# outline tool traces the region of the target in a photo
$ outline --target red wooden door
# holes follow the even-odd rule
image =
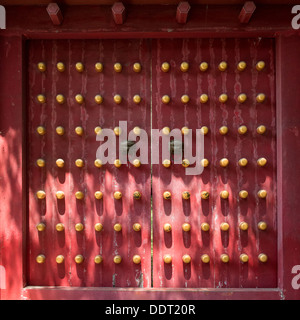
[[[201,175],[187,175],[186,170],[181,164],[172,164],[166,168],[161,164],[153,166],[153,212],[154,220],[153,235],[154,287],[195,287],[224,288],[277,287],[276,166],[276,142],[274,56],[273,39],[162,39],[153,42],[153,105],[152,126],[160,130],[167,126],[172,130],[186,127],[193,131],[193,155],[195,155],[195,130],[207,126],[208,132],[204,136],[204,158],[209,162]],[[256,64],[264,60],[265,66],[261,71],[257,71]],[[257,193],[261,190],[265,190],[267,194],[266,198],[260,198]],[[265,98],[263,102],[257,102],[256,97],[263,92]],[[164,95],[170,96],[170,102],[165,104],[161,101]],[[163,199],[164,191],[171,192],[171,199]],[[243,190],[249,194],[246,198],[240,198],[239,193]],[[258,133],[257,128],[263,125],[267,130],[263,133]],[[168,71],[160,69],[166,61],[170,67]],[[182,195],[187,190],[190,194],[190,199],[183,199]],[[219,98],[222,94],[227,94],[227,101],[222,101],[222,97],[220,103]],[[204,191],[208,192],[209,197],[205,199],[201,198]],[[227,67],[222,70],[221,61],[227,62]],[[268,161],[263,167],[256,163],[264,164],[263,157]],[[185,94],[190,100],[181,101]],[[248,97],[243,103],[244,96],[238,96],[243,93]],[[245,258],[248,262],[243,262],[239,259]],[[264,191],[259,194],[264,197]],[[262,230],[265,225],[268,229]]]
[[[28,155],[29,235],[27,251],[28,264],[27,271],[29,285],[51,286],[120,287],[149,287],[151,278],[150,223],[150,164],[145,164],[139,167],[124,163],[120,167],[107,163],[99,167],[94,164],[100,142],[96,140],[97,127],[114,130],[117,143],[119,138],[117,130],[120,121],[127,120],[128,131],[136,127],[150,130],[150,50],[148,41],[138,40],[133,41],[125,40],[109,41],[88,40],[52,41],[30,41],[28,60],[28,136],[29,146]],[[137,190],[143,196],[138,200],[134,199],[133,194]],[[138,95],[142,98],[139,104],[133,102],[134,95]],[[133,228],[133,224],[140,224],[141,230],[136,232]],[[122,97],[121,103],[117,103],[113,98],[117,95]],[[123,196],[117,200],[114,196],[114,192],[120,192]],[[114,69],[115,62],[122,65],[121,73],[118,68]],[[140,63],[141,69],[133,69],[134,63]],[[134,263],[132,258],[137,255],[141,262]],[[58,70],[57,64],[61,62],[62,70]],[[45,63],[45,71],[42,63],[40,71],[39,62]],[[43,200],[38,198],[38,191],[42,196]],[[36,226],[41,226],[42,230],[38,231]],[[75,195],[80,192],[78,200]],[[37,256],[42,263],[37,262]]]
[[[164,39],[158,40],[37,40],[28,43],[28,190],[29,195],[27,265],[28,284],[33,286],[150,287],[153,276],[153,287],[242,288],[277,287],[276,165],[276,149],[274,55],[273,39]],[[169,167],[149,162],[136,167],[130,163],[123,163],[119,168],[112,164],[95,165],[99,143],[96,139],[96,127],[113,129],[117,147],[120,139],[118,133],[119,121],[127,121],[128,132],[137,127],[148,132],[148,149],[150,157],[151,129],[181,129],[185,127],[193,132],[193,153],[196,147],[195,129],[207,127],[208,132],[204,137],[204,157],[209,162],[201,174],[187,176],[185,167],[173,162]],[[151,227],[153,231],[153,265],[151,261]],[[264,60],[265,67],[259,71],[255,65]],[[265,189],[267,196],[261,199],[257,193]],[[162,194],[168,190],[172,199],[164,199]],[[135,190],[141,193],[141,200],[132,196]],[[228,64],[224,71],[219,65],[223,60]],[[182,194],[186,190],[190,195],[189,199],[183,199]],[[153,225],[151,225],[151,195],[153,207]],[[265,126],[265,133],[256,131],[259,126]],[[115,191],[122,194],[121,199],[115,199]],[[260,93],[264,101],[258,103],[257,98]],[[201,198],[204,191],[210,196],[206,199]],[[168,96],[170,101],[162,100],[162,96]],[[122,157],[117,149],[116,159]],[[226,101],[219,102],[221,94]]]

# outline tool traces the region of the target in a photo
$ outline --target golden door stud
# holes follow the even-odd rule
[[[114,195],[113,195],[116,200],[118,200],[122,198],[122,193],[119,191],[114,192]]]
[[[140,264],[141,262],[141,257],[138,255],[134,255],[132,260],[134,264]]]
[[[205,72],[208,68],[208,63],[206,62],[202,62],[199,66],[200,71]]]
[[[120,264],[122,261],[122,257],[120,255],[116,255],[115,257],[114,255],[113,262],[116,264]]]
[[[180,70],[183,72],[187,72],[189,68],[189,63],[187,62],[182,62],[180,66]]]
[[[103,64],[101,62],[97,62],[95,65],[95,70],[98,72],[102,72],[103,70]]]
[[[97,200],[101,200],[103,197],[103,193],[100,191],[96,191],[94,194],[94,195]]]
[[[190,255],[186,254],[182,256],[182,261],[186,264],[190,263],[191,262],[191,258]]]
[[[168,62],[164,62],[163,64],[162,62],[161,69],[163,72],[168,72],[170,68],[170,64]]]
[[[137,232],[141,231],[141,224],[137,223],[134,223],[133,226],[133,230]]]
[[[172,256],[169,254],[165,254],[163,258],[163,261],[167,264],[173,263],[172,262]]]
[[[45,72],[46,70],[46,64],[43,62],[39,62],[37,66],[39,71],[41,72]]]
[[[100,223],[96,223],[94,227],[95,229],[95,231],[100,232],[103,230],[103,225]]]
[[[141,68],[142,68],[140,63],[137,62],[133,64],[133,71],[137,73],[141,72]]]
[[[118,73],[120,73],[122,71],[122,67],[121,63],[118,62],[114,64],[114,71]]]
[[[188,223],[184,223],[182,226],[182,230],[186,232],[189,232],[191,229],[191,225]]]
[[[39,264],[41,264],[45,263],[46,258],[45,255],[41,254],[36,257],[36,262]]]
[[[208,254],[203,254],[201,257],[201,261],[204,263],[209,263],[210,262],[210,258]]]
[[[240,71],[246,70],[244,69],[248,66],[247,65],[245,61],[240,61],[237,66],[237,70]]]
[[[227,64],[225,61],[223,61],[219,63],[218,68],[220,71],[224,72],[227,68],[228,65]]]
[[[63,62],[58,62],[57,65],[57,69],[60,73],[61,72],[65,71],[65,66]]]
[[[171,224],[167,223],[165,223],[163,227],[164,231],[167,232],[171,232],[172,231],[172,227]]]
[[[262,71],[265,67],[265,62],[263,61],[258,61],[256,65],[256,69],[259,71]]]
[[[163,198],[167,200],[170,200],[171,198],[171,192],[169,191],[165,191],[163,194]]]
[[[210,227],[210,226],[207,222],[203,222],[201,225],[201,230],[205,232],[209,231]]]
[[[122,225],[120,223],[116,223],[113,228],[115,228],[113,229],[117,232],[120,232],[122,229]]]
[[[95,264],[101,264],[103,260],[102,256],[100,255],[96,255],[94,259]]]
[[[77,62],[75,66],[76,70],[76,71],[80,72],[80,73],[84,71],[84,66],[82,62]]]

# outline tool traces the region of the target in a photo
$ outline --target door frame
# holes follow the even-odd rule
[[[175,18],[176,6],[129,6],[126,22],[122,25],[115,25],[111,16],[111,8],[107,6],[98,6],[66,7],[64,11],[64,23],[60,26],[53,26],[44,7],[33,6],[25,7],[6,7],[7,29],[0,31],[0,56],[1,60],[0,89],[1,112],[0,125],[0,192],[1,196],[0,219],[0,264],[6,270],[5,289],[0,290],[0,299],[99,299],[103,300],[132,299],[136,300],[147,299],[270,299],[300,299],[300,292],[297,281],[300,268],[300,260],[298,252],[300,245],[300,220],[297,215],[300,210],[300,201],[297,200],[300,187],[300,172],[296,170],[300,153],[300,143],[298,138],[300,127],[300,117],[296,107],[300,105],[300,93],[297,86],[300,75],[300,32],[291,28],[291,6],[257,6],[256,12],[249,24],[242,25],[237,21],[241,6],[204,6],[198,5],[192,7],[188,22],[183,25],[177,23]],[[278,238],[278,287],[271,289],[205,289],[172,289],[110,288],[38,287],[26,286],[26,255],[28,202],[26,172],[27,147],[26,136],[26,41],[32,39],[81,39],[158,38],[193,38],[216,37],[220,38],[241,37],[270,37],[275,39],[276,69],[277,160]]]

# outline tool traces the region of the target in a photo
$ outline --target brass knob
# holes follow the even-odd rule
[[[209,192],[205,191],[202,191],[201,194],[201,198],[204,199],[208,199],[209,197]]]
[[[57,128],[56,126],[56,132],[57,134],[62,136],[62,134],[63,136],[65,131],[64,128],[62,126],[58,126]]]
[[[258,224],[258,229],[262,231],[266,230],[267,228],[267,223],[263,221],[260,221]]]
[[[141,231],[141,224],[137,223],[136,223],[134,224],[133,225],[133,230],[137,232]]]
[[[140,264],[141,262],[141,257],[138,255],[134,255],[132,260],[134,264]]]
[[[248,226],[249,227],[247,222],[244,222],[244,221],[240,223],[239,226],[240,230],[244,231],[248,230]]]
[[[187,126],[183,126],[185,127],[182,127],[181,132],[183,135],[187,135],[189,132],[189,128]]]
[[[132,128],[134,129],[132,130],[135,135],[139,136],[141,133],[141,129],[140,128],[136,126],[137,127]]]
[[[57,167],[61,168],[64,167],[64,160],[62,159],[57,159],[56,162]]]
[[[210,227],[210,226],[207,222],[203,222],[201,225],[201,230],[206,232],[209,231]]]
[[[184,191],[182,194],[182,198],[186,200],[190,199],[190,192],[188,191]]]
[[[84,198],[84,193],[80,191],[77,191],[75,194],[76,199],[81,200],[85,199]]]
[[[263,166],[265,166],[267,162],[266,158],[262,158],[264,157],[260,158],[257,160],[257,164],[262,167]]]
[[[100,223],[96,223],[94,227],[95,229],[95,231],[100,232],[103,230],[103,225]]]
[[[227,63],[224,61],[220,62],[220,64],[218,65],[218,69],[223,72],[224,71],[227,69]]]
[[[165,104],[168,104],[170,101],[170,97],[168,95],[164,95],[162,98],[162,102]]]
[[[172,256],[169,254],[165,254],[163,258],[164,263],[168,264],[172,263]]]
[[[102,256],[100,255],[96,255],[94,259],[94,262],[97,264],[101,264],[103,260]]]
[[[57,224],[56,225],[56,231],[60,232],[64,231],[65,228],[63,223],[59,223]]]
[[[57,69],[59,72],[63,72],[65,70],[65,66],[63,62],[58,62],[57,65]]]
[[[167,223],[165,224],[164,224],[163,228],[165,232],[171,232],[172,228],[171,224]]]
[[[228,132],[228,127],[226,126],[222,126],[221,128],[220,126],[219,133],[222,135],[226,135]]]
[[[120,135],[122,131],[120,127],[115,127],[114,130],[115,135],[118,136]]]
[[[56,100],[59,104],[63,104],[65,101],[65,97],[61,94],[59,94],[56,96]]]
[[[46,101],[46,97],[42,94],[40,94],[37,96],[37,100],[40,104],[44,104]]]
[[[229,192],[226,190],[224,190],[220,192],[220,197],[223,199],[228,199],[229,195]]]
[[[84,71],[84,67],[83,63],[79,62],[77,62],[75,66],[76,70],[76,71],[80,72],[80,73]]]
[[[64,192],[62,191],[57,191],[56,194],[57,199],[60,199],[61,200],[65,198]]]
[[[202,159],[201,162],[201,164],[203,167],[207,167],[209,164],[209,160],[207,159]]]
[[[45,127],[41,126],[38,126],[40,127],[36,127],[38,128],[36,129],[38,134],[42,136],[45,135],[46,131]]]
[[[114,226],[114,230],[117,232],[120,232],[122,229],[122,225],[120,223],[116,223]]]
[[[116,264],[120,264],[122,261],[122,257],[120,255],[116,255],[115,257],[114,255],[113,262]]]
[[[45,72],[46,70],[46,64],[43,62],[39,62],[37,66],[39,71],[41,72]]]
[[[201,257],[201,261],[204,263],[209,263],[210,262],[210,258],[208,254],[203,254]]]
[[[223,231],[228,231],[229,229],[229,224],[226,222],[222,222],[220,225],[220,229]]]
[[[96,95],[94,99],[97,104],[102,104],[103,100],[103,97],[102,96],[98,94],[99,95]]]
[[[117,168],[120,168],[122,164],[121,160],[120,159],[116,159],[114,162],[114,166]]]
[[[102,72],[103,70],[103,64],[101,62],[97,62],[95,65],[95,70],[98,72]]]
[[[220,259],[223,263],[228,263],[229,261],[229,256],[226,254],[221,254]]]
[[[75,99],[78,104],[82,104],[84,101],[84,99],[82,95],[81,94],[77,94],[75,97]]]
[[[122,193],[119,191],[114,192],[114,195],[113,195],[115,199],[119,200],[120,199],[122,198]]]
[[[46,195],[45,191],[40,190],[38,191],[37,191],[36,195],[38,199],[43,199],[47,196]]]
[[[190,99],[188,95],[182,95],[181,97],[181,101],[183,104],[187,104],[188,103]]]
[[[43,264],[44,263],[46,259],[45,255],[41,254],[36,257],[36,262],[39,264]]]
[[[265,99],[265,94],[261,93],[256,96],[256,100],[258,103],[262,103]]]
[[[103,193],[100,191],[96,191],[94,195],[96,199],[98,199],[99,200],[103,198]]]
[[[115,95],[114,95],[113,99],[116,104],[120,104],[122,102],[122,98],[121,95],[117,94]]]
[[[36,225],[36,229],[40,232],[41,232],[45,230],[46,226],[44,223],[39,223]]]
[[[181,71],[183,72],[187,72],[189,68],[189,63],[187,62],[182,62],[180,66]]]
[[[141,192],[137,191],[134,191],[133,193],[133,197],[136,201],[137,200],[141,199],[142,195]]]
[[[76,264],[80,264],[83,263],[84,259],[85,258],[81,255],[76,255],[75,259],[74,259],[76,263]]]
[[[84,225],[81,223],[77,223],[75,226],[75,230],[78,232],[80,232],[84,230]]]
[[[166,190],[163,194],[163,198],[167,200],[170,200],[171,198],[171,192],[167,191]]]
[[[191,258],[190,255],[186,254],[184,256],[183,254],[182,261],[187,264],[191,262]]]
[[[168,72],[170,68],[170,64],[168,62],[164,62],[163,64],[162,62],[161,69],[163,72]]]
[[[227,167],[229,163],[229,160],[226,158],[222,158],[220,161],[220,166],[223,167]]]
[[[141,102],[141,98],[140,95],[134,95],[133,100],[133,101],[135,104],[139,104]]]
[[[45,160],[40,158],[41,159],[37,159],[36,163],[38,167],[45,167]]]
[[[201,94],[200,99],[200,103],[204,104],[205,103],[208,101],[208,95],[206,94]]]
[[[162,133],[165,135],[169,135],[171,130],[170,129],[169,127],[165,127],[162,129]]]
[[[244,125],[240,126],[238,129],[238,133],[242,135],[245,134],[246,134],[247,130],[247,127]]]
[[[165,159],[165,161],[164,159],[162,163],[165,168],[167,168],[171,166],[171,161],[169,159]]]
[[[259,198],[263,199],[266,198],[267,194],[267,191],[265,190],[259,190],[257,194]]]
[[[264,69],[265,67],[265,62],[263,61],[259,61],[258,63],[257,61],[256,68],[259,72],[260,71]]]
[[[266,131],[266,127],[263,125],[259,125],[261,126],[257,127],[257,133],[260,134],[264,134]]]
[[[94,164],[97,168],[101,168],[102,166],[102,161],[100,159],[96,159],[94,162]]]
[[[75,161],[75,165],[79,168],[85,167],[84,166],[84,161],[82,159],[78,159]]]
[[[247,165],[248,164],[248,160],[245,158],[241,158],[238,162],[239,166],[243,167]]]
[[[248,196],[248,192],[245,190],[241,190],[239,193],[239,197],[242,199],[246,199]]]
[[[268,258],[266,254],[262,253],[261,252],[258,256],[258,260],[263,263],[267,262]]]
[[[182,162],[182,166],[186,168],[187,167],[191,164],[190,163],[188,159],[183,159]]]
[[[245,61],[240,61],[237,66],[237,70],[240,71],[246,70],[245,69],[247,65]]]
[[[56,263],[58,264],[62,264],[64,261],[64,256],[62,255],[58,255],[56,258]]]
[[[75,129],[75,133],[79,136],[82,136],[84,131],[82,127],[81,126],[77,126]]]
[[[133,163],[132,163],[135,168],[136,166],[136,168],[141,166],[141,161],[138,159],[133,160]]]
[[[191,229],[191,225],[188,223],[184,223],[182,226],[182,230],[186,232],[189,232]]]
[[[203,135],[207,135],[207,134],[209,130],[207,126],[202,126],[201,129],[200,129],[203,134]]]
[[[219,102],[224,103],[228,100],[228,98],[227,94],[224,93],[220,95],[219,98]]]
[[[244,103],[247,99],[247,95],[243,93],[239,94],[239,95],[237,99],[239,103]]]
[[[208,69],[208,63],[206,62],[202,62],[199,67],[200,71],[204,72],[205,71]]]
[[[246,263],[250,260],[249,259],[248,255],[243,253],[244,254],[241,254],[239,258],[241,262]]]
[[[96,126],[94,130],[95,134],[97,134],[97,135],[102,133],[102,128],[100,126],[97,126],[97,128]]]
[[[118,63],[118,62],[114,64],[114,71],[120,73],[122,71],[122,67],[121,63]]]
[[[133,66],[133,71],[137,73],[141,72],[141,64],[139,63],[134,63]]]

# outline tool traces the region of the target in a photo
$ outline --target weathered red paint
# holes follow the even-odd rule
[[[179,164],[166,168],[161,165],[153,165],[154,254],[154,274],[158,275],[154,280],[154,287],[277,287],[277,258],[276,167],[275,86],[273,41],[268,39],[259,40],[253,39],[198,39],[174,40],[157,40],[154,47],[153,66],[153,127],[161,129],[167,125],[172,130],[186,126],[194,131],[204,126],[209,127],[209,132],[204,138],[204,156],[210,163],[200,176],[186,176],[185,169]],[[264,92],[268,98],[263,104],[256,103],[255,98],[259,92]],[[264,60],[267,66],[263,72],[259,72],[254,68],[258,60]],[[257,193],[259,189],[266,189],[268,193],[267,200],[258,200]],[[256,160],[261,157],[268,158],[268,164],[264,168],[257,167]],[[269,225],[266,232],[258,231],[257,225],[262,219]],[[239,93],[246,93],[248,97],[247,101],[240,105],[236,100]],[[262,252],[270,257],[266,264],[259,263],[257,256]],[[160,67],[164,61],[168,61],[171,66],[169,73],[161,72]],[[258,135],[255,130],[262,123],[268,128],[266,134]],[[239,258],[240,253],[247,253],[250,261],[246,264],[240,263]],[[228,64],[228,69],[223,73],[218,70],[218,64],[225,60]],[[180,65],[185,60],[191,65],[186,73],[180,72]],[[163,254],[171,254],[174,262],[168,265],[163,262]],[[229,102],[222,104],[217,100],[221,93],[227,93]],[[242,220],[250,224],[247,231],[239,231],[239,224]],[[161,97],[165,94],[171,95],[171,102],[167,105],[162,104]],[[236,66],[241,61],[245,61],[248,65],[244,71],[237,71]],[[219,135],[219,128],[224,125],[228,126],[229,132],[226,136]],[[221,263],[220,255],[224,253],[229,254],[230,260],[228,264]],[[250,193],[247,199],[241,200],[238,195],[240,190],[246,190]],[[208,70],[202,73],[199,69],[199,64],[205,60],[209,66]],[[199,98],[202,93],[208,94],[210,100],[204,104],[200,103]],[[237,129],[242,125],[246,125],[249,131],[244,135],[239,135]],[[230,224],[229,232],[220,231],[220,225],[223,221]],[[229,159],[229,166],[225,168],[220,167],[219,162],[224,157]],[[240,168],[238,164],[239,159],[244,157],[248,160],[248,166]],[[181,257],[188,253],[192,259],[191,264],[184,264]],[[191,223],[191,232],[184,232],[181,227],[184,222]],[[201,263],[201,254],[209,254],[210,264]],[[163,200],[162,193],[167,190],[172,194],[172,200]],[[229,191],[229,200],[221,199],[219,194],[223,190]],[[205,190],[211,193],[208,200],[201,199],[200,192]],[[162,230],[165,223],[172,224],[172,232],[167,233]],[[186,105],[179,100],[183,94],[189,95],[190,100]],[[210,224],[210,230],[206,232],[201,230],[201,225],[204,221]],[[186,189],[191,195],[190,200],[183,200],[181,195]],[[195,135],[192,148],[196,146]]]
[[[150,123],[150,70],[149,66],[150,56],[148,41],[107,40],[103,41],[89,40],[49,41],[33,41],[29,42],[28,81],[29,85],[28,100],[28,120],[29,208],[28,285],[47,285],[97,287],[149,287],[151,278],[150,227],[150,165],[145,164],[136,169],[132,164],[124,164],[118,169],[112,164],[106,164],[101,168],[95,168],[94,163],[100,142],[96,141],[95,128],[112,129],[119,126],[119,121],[127,121],[129,133],[136,125],[149,131]],[[43,74],[37,70],[38,61],[45,61],[48,70]],[[35,262],[36,255],[43,253],[46,257],[46,263],[41,265]],[[56,94],[64,94],[66,101],[62,106],[55,101]],[[44,94],[47,100],[44,105],[40,105],[35,98],[40,93]],[[46,126],[46,134],[42,136],[37,135],[36,128],[40,125]],[[45,190],[46,200],[37,200],[36,195],[37,190]],[[46,160],[46,168],[40,168],[35,164],[38,157]],[[132,68],[135,61],[143,65],[140,73],[134,72]],[[55,258],[60,254],[65,257],[65,264],[56,265]],[[65,63],[65,72],[57,72],[56,64],[60,61]],[[40,222],[46,223],[46,231],[38,232],[35,227]],[[138,106],[131,100],[136,93],[142,97],[142,101]],[[123,68],[121,73],[115,72],[113,68],[116,62],[122,63]],[[141,255],[142,263],[137,265],[132,262],[133,255]],[[77,72],[74,65],[81,61],[85,67],[83,72]],[[75,191],[82,191],[85,195],[85,200],[76,200]],[[74,259],[80,253],[86,260],[77,266]],[[118,105],[112,100],[115,94],[122,95],[122,103]],[[61,157],[65,162],[64,168],[58,168],[54,162]],[[103,261],[100,265],[94,264],[94,257],[99,254],[103,256]],[[113,264],[113,257],[118,254],[123,258],[120,265]],[[61,126],[66,130],[63,136],[56,135],[56,126]],[[57,223],[63,223],[65,227],[64,233],[54,230]],[[75,159],[83,159],[85,164],[82,169],[75,166]],[[136,189],[142,193],[142,199],[133,200],[133,193]],[[99,105],[95,103],[94,98],[98,93],[103,97],[103,103]],[[103,72],[97,73],[94,66],[98,62],[103,63]],[[84,103],[80,105],[74,100],[77,94],[84,96]],[[116,200],[112,197],[115,191],[122,191],[122,200]],[[64,191],[65,199],[58,200],[54,194],[58,191]],[[94,225],[99,222],[104,226],[102,232],[95,232]],[[143,229],[139,232],[134,232],[132,225],[139,222]],[[82,223],[85,229],[80,232],[75,231],[75,223]],[[75,132],[76,126],[82,126],[84,133],[79,137]],[[95,199],[94,194],[98,190],[103,193],[103,199],[99,200]],[[122,232],[114,231],[113,226],[119,222],[122,226]]]
[[[67,7],[65,21],[60,27],[53,26],[44,7],[7,7],[8,29],[0,34],[1,47],[0,52],[2,62],[0,95],[2,104],[0,123],[1,134],[0,143],[4,155],[0,160],[1,193],[2,197],[0,233],[1,245],[0,264],[6,267],[6,289],[0,291],[1,299],[127,299],[179,299],[299,299],[299,291],[291,288],[291,281],[294,276],[291,272],[293,266],[299,264],[297,253],[300,241],[298,231],[300,226],[295,212],[299,211],[299,202],[297,196],[299,181],[296,169],[299,150],[297,135],[300,126],[297,107],[300,97],[297,87],[300,48],[299,43],[299,32],[291,30],[291,6],[257,6],[257,10],[247,26],[240,26],[237,18],[240,11],[240,6],[227,7],[223,6],[194,6],[187,24],[178,26],[174,18],[175,6],[148,7],[141,11],[139,7],[132,6],[124,26],[112,26],[110,8],[94,7]],[[27,142],[26,137],[26,72],[23,64],[27,53],[25,39],[34,38],[44,39],[97,38],[191,38],[248,37],[275,37],[276,59],[276,112],[278,223],[278,277],[277,288],[229,289],[138,289],[64,288],[28,286],[28,278],[26,272],[26,250],[28,243],[28,218],[26,159]]]

